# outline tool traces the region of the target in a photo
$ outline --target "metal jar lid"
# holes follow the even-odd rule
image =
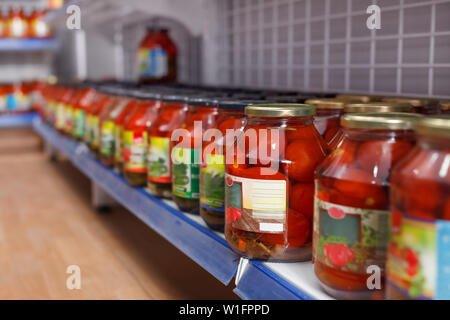
[[[311,105],[303,104],[294,104],[272,103],[262,104],[250,105],[245,108],[245,114],[250,117],[276,117],[280,118],[287,117],[302,117],[313,116],[315,113],[315,107]]]
[[[269,102],[266,100],[240,100],[222,99],[224,100],[219,100],[218,104],[220,109],[227,110],[244,110],[247,106],[255,104],[266,104]]]
[[[341,125],[346,128],[358,129],[381,130],[410,130],[414,129],[416,122],[424,116],[418,114],[410,113],[393,112],[391,113],[352,113],[343,115],[341,119]]]
[[[409,104],[414,107],[419,107],[436,106],[440,103],[438,99],[428,98],[420,98],[400,97],[391,97],[389,98],[384,98],[383,101],[388,102],[398,103]]]
[[[340,110],[344,109],[344,105],[347,103],[344,101],[332,98],[323,98],[321,99],[310,99],[305,102],[307,104],[313,105],[318,109],[327,109]]]
[[[402,103],[386,102],[375,102],[373,103],[349,103],[344,105],[344,113],[375,113],[396,112],[413,112],[413,107],[409,104]]]
[[[340,100],[358,102],[362,103],[366,103],[382,101],[383,97],[379,96],[371,95],[367,95],[349,94],[341,94],[336,96],[336,99]]]
[[[416,130],[417,134],[425,135],[450,138],[450,115],[436,115],[434,116],[430,116],[424,117],[417,123]]]

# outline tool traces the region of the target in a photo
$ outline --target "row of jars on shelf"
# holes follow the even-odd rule
[[[182,211],[200,214],[210,228],[223,231],[232,249],[245,257],[281,262],[313,260],[316,274],[325,290],[337,298],[449,298],[450,174],[450,118],[446,115],[432,115],[440,112],[438,100],[341,95],[334,98],[316,98],[300,95],[283,96],[272,93],[190,88],[150,87],[139,89],[116,86],[60,86],[46,86],[42,93],[48,103],[39,110],[45,120],[61,132],[85,142],[106,166],[117,168],[132,186],[146,186],[157,197],[173,199]],[[448,111],[448,104],[442,103],[442,111]]]
[[[42,105],[42,89],[45,83],[38,81],[29,81],[31,82],[17,83],[0,83],[0,114],[10,113],[14,114],[30,112],[32,110],[38,108]]]
[[[2,11],[0,9],[0,38],[13,38],[17,39],[24,38],[37,38],[41,39],[50,38],[52,35],[51,28],[45,20],[45,16],[47,11],[44,7],[36,6],[26,11],[23,10],[20,5],[14,5],[9,8],[8,12]]]

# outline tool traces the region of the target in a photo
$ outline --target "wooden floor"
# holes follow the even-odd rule
[[[0,299],[236,299],[230,288],[225,287],[208,273],[124,209],[120,207],[114,208],[112,214],[99,214],[90,207],[90,182],[67,161],[50,162],[39,150],[40,140],[31,130],[2,130],[0,137]],[[81,271],[81,290],[67,290],[66,282],[69,275],[65,271],[69,265],[78,265]]]

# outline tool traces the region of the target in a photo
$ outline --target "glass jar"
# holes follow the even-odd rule
[[[404,112],[409,113],[413,111],[413,107],[409,104],[396,103],[392,102],[391,103],[385,102],[375,102],[371,103],[350,103],[344,104],[343,114],[358,113],[375,113],[398,112]],[[337,132],[328,144],[329,144],[330,151],[334,151],[341,140],[344,134],[340,127]]]
[[[440,113],[439,103],[439,99],[423,98],[418,98],[398,97],[390,98],[384,98],[383,101],[388,102],[406,104],[410,104],[413,108],[413,112],[425,115],[429,115],[436,114]]]
[[[232,133],[228,132],[228,139],[227,136],[227,130],[239,131],[243,129],[245,122],[244,110],[246,106],[258,102],[251,102],[227,100],[221,100],[219,103],[219,116],[214,128],[220,130],[220,136],[215,137],[209,136],[204,136],[205,139],[202,150],[202,164],[200,170],[200,214],[203,219],[210,228],[219,231],[224,231],[225,219],[225,167],[226,151],[227,147],[234,145],[234,138]]]
[[[310,104],[316,106],[316,114],[314,117],[314,124],[319,133],[324,139],[327,144],[331,142],[338,132],[340,127],[340,118],[343,112],[345,102],[336,99],[328,98],[329,99],[323,98],[325,99],[310,99],[306,101],[306,104]]]
[[[67,115],[68,117],[68,110],[67,112],[68,103],[70,100],[73,94],[72,89],[67,86],[65,86],[63,90],[63,92],[59,98],[59,99],[56,104],[56,116],[55,127],[59,132],[64,134],[65,132],[66,120]]]
[[[77,86],[71,85],[70,89],[71,93],[70,97],[65,101],[64,112],[64,126],[63,130],[65,135],[72,136],[73,126],[74,104],[77,99],[80,92]]]
[[[382,299],[384,295],[384,268],[389,235],[389,181],[392,168],[413,149],[415,141],[413,126],[420,115],[409,113],[356,113],[344,115],[341,119],[344,135],[337,149],[333,151],[317,169],[316,177],[313,246],[314,264],[315,272],[321,284],[328,293],[339,299]],[[371,290],[367,287],[373,272],[372,267],[377,268],[380,277],[377,282],[381,285]]]
[[[196,214],[199,214],[199,200],[200,196],[199,189],[199,179],[201,159],[202,139],[204,131],[215,126],[218,115],[218,100],[211,98],[191,98],[189,101],[189,109],[187,117],[181,127],[184,131],[175,129],[171,134],[172,179],[172,198],[180,210]]]
[[[141,43],[138,52],[138,58],[139,78],[141,83],[152,83],[175,82],[177,78],[177,48],[168,34],[168,30],[163,28],[157,28],[153,27],[148,29],[147,35]]]
[[[28,33],[29,38],[38,38],[43,39],[51,37],[51,32],[50,27],[45,20],[45,16],[47,12],[43,6],[39,6],[33,9],[33,13],[29,16],[28,21],[29,28]]]
[[[441,102],[440,107],[441,113],[446,114],[450,114],[450,101],[443,101],[445,102]]]
[[[144,186],[147,182],[147,161],[146,163],[148,137],[147,133],[149,129],[155,122],[158,116],[161,106],[159,95],[138,90],[134,93],[134,97],[137,101],[133,112],[128,118],[123,127],[123,170],[124,176],[131,186]]]
[[[99,116],[101,112],[110,101],[110,96],[105,92],[108,91],[104,88],[99,88],[97,92],[96,96],[93,100],[91,105],[88,110],[87,114],[86,123],[86,129],[85,136],[87,136],[86,140],[87,144],[93,153],[97,155],[98,150],[100,141],[99,126]]]
[[[108,167],[114,167],[115,159],[114,161],[116,143],[115,142],[115,121],[116,119],[126,107],[130,101],[126,94],[126,90],[119,88],[117,88],[114,93],[115,98],[114,103],[111,108],[104,110],[100,116],[100,159],[103,164]]]
[[[187,97],[182,95],[171,94],[163,96],[163,107],[157,120],[154,126],[151,127],[148,133],[149,139],[148,139],[147,178],[148,178],[147,185],[152,194],[157,197],[171,199],[172,197],[172,181],[171,168],[170,145],[170,137],[172,130],[179,128],[185,122],[189,108],[187,102]]]
[[[263,105],[251,105],[245,108],[247,122],[233,149],[232,155],[228,149],[226,164],[225,236],[231,247],[240,255],[250,258],[279,261],[305,261],[311,259],[314,185],[314,173],[317,166],[326,156],[326,145],[313,124],[314,107],[309,105],[293,104],[267,104]]]
[[[124,125],[132,115],[139,101],[134,97],[132,93],[128,94],[129,101],[121,112],[117,116],[114,121],[114,141],[115,145],[114,150],[114,167],[117,172],[123,174],[123,150],[124,146],[123,139]]]
[[[23,11],[20,6],[21,5],[14,4],[9,11],[9,15],[7,19],[6,33],[8,38],[26,38],[28,34],[28,25],[27,20]]]
[[[87,110],[93,101],[96,93],[94,89],[89,87],[83,86],[80,90],[80,92],[75,102],[73,108],[73,121],[72,136],[76,139],[80,141],[82,140],[85,134],[86,114]]]
[[[446,115],[423,117],[419,122],[416,129],[418,137],[417,145],[407,158],[394,169],[391,179],[391,239],[388,249],[386,268],[387,285],[386,290],[386,299],[438,299],[446,300],[450,299],[449,257],[450,249],[450,176],[449,164],[450,156],[450,116]]]

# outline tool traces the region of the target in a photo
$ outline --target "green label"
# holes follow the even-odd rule
[[[225,185],[225,174],[224,155],[212,155],[210,154],[206,156],[206,161],[202,166],[200,172],[200,201],[201,205],[204,209],[224,213]]]
[[[107,157],[111,157],[114,156],[114,129],[115,125],[113,121],[106,121],[102,123],[101,134],[101,139],[100,150],[102,155]]]
[[[194,163],[194,159],[199,159],[200,151],[199,149],[182,148],[176,147],[172,150],[173,167],[172,165],[173,181],[172,186],[173,194],[179,197],[189,199],[199,199],[199,177],[200,165]]]
[[[367,267],[371,265],[377,265],[384,271],[386,253],[389,237],[389,212],[382,210],[371,210],[349,207],[326,202],[321,200],[316,197],[315,201],[314,222],[314,253],[315,259],[333,268],[344,271],[362,274],[366,274]]]
[[[169,150],[170,146],[170,142],[169,138],[161,137],[150,137],[150,142],[148,154],[148,179],[155,182],[162,183],[171,183],[170,166],[170,154]]]
[[[75,109],[73,116],[73,135],[77,138],[83,138],[83,137],[85,133],[85,110]]]

